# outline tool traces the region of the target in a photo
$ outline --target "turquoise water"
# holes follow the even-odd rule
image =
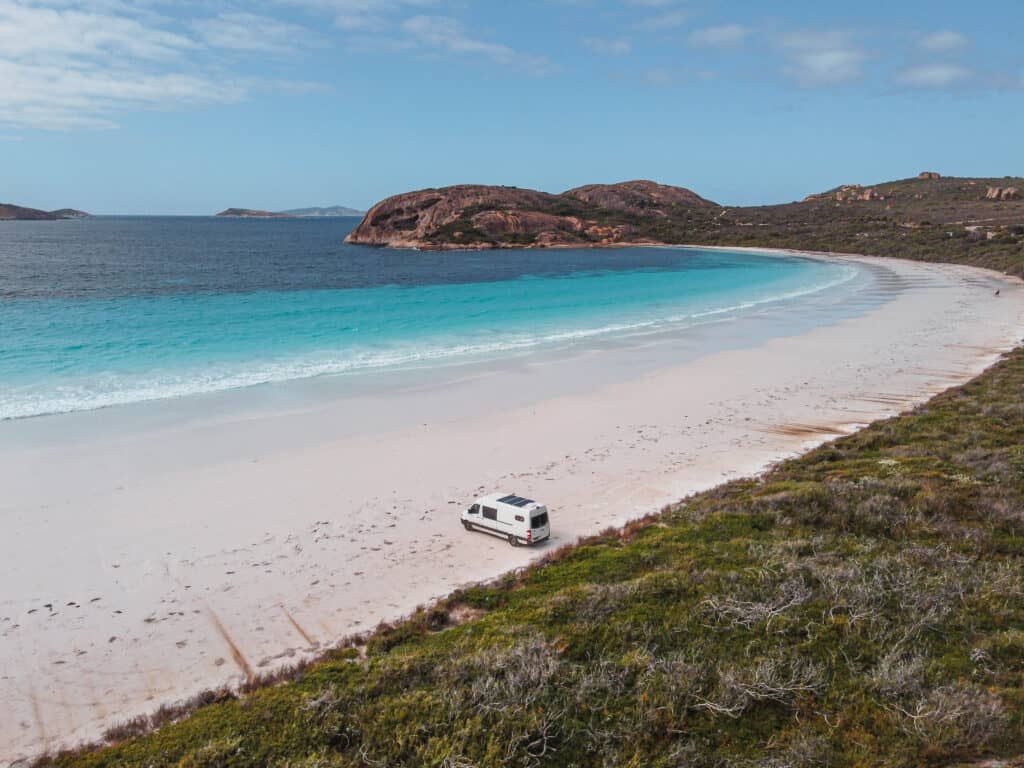
[[[836,290],[856,276],[856,268],[796,258],[713,251],[662,249],[619,249],[612,256],[598,251],[430,255],[343,247],[338,256],[358,251],[358,270],[350,263],[281,290],[244,290],[253,272],[266,272],[265,259],[250,262],[247,278],[218,277],[206,254],[201,281],[186,272],[158,285],[129,280],[116,291],[95,290],[101,280],[68,280],[43,288],[48,278],[24,279],[0,301],[0,418],[16,418],[196,394],[310,377],[480,361],[610,339],[674,330],[742,316],[764,307]],[[309,287],[335,283],[338,268],[359,276],[344,278],[359,287]],[[421,262],[411,277],[395,278],[402,260]],[[274,269],[295,280],[274,252]],[[232,273],[239,273],[237,253],[229,259]],[[542,260],[568,265],[556,270]],[[434,259],[433,270],[418,268]],[[260,232],[250,227],[239,238]]]

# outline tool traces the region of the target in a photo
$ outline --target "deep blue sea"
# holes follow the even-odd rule
[[[855,268],[800,258],[690,249],[648,248],[458,252],[416,252],[343,245],[356,219],[237,220],[200,217],[101,217],[87,220],[50,222],[0,222],[0,419],[74,411],[319,376],[476,361],[586,343],[593,340],[665,331],[738,316],[760,307],[827,292],[854,278]]]

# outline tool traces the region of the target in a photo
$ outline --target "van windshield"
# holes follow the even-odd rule
[[[545,526],[548,522],[548,514],[545,512],[532,517],[531,520],[531,528],[536,529]]]

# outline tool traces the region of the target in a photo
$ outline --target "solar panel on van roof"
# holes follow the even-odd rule
[[[533,503],[533,500],[515,495],[510,495],[499,499],[499,502],[509,504],[521,508]]]

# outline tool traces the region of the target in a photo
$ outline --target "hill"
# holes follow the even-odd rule
[[[981,265],[1024,276],[1024,178],[945,178],[928,171],[918,177],[866,186],[850,184],[788,204],[747,207],[722,207],[682,188],[639,182],[585,186],[557,195],[505,187],[463,186],[424,190],[395,196],[375,205],[349,237],[348,242],[396,247],[438,248],[583,247],[653,243],[775,247],[895,256]]]
[[[389,198],[374,206],[347,239],[350,243],[422,248],[478,248],[588,246],[651,242],[636,225],[638,221],[677,215],[692,208],[713,209],[719,207],[686,189],[663,186],[646,180],[618,184],[581,187],[558,195],[512,187],[464,185],[406,193]]]
[[[74,209],[61,209],[54,211],[48,211],[9,204],[0,204],[0,220],[54,220],[89,217],[90,214]]]
[[[281,212],[285,214],[298,217],[348,217],[363,216],[367,212],[343,206],[331,206],[329,207],[316,207],[292,209]]]

